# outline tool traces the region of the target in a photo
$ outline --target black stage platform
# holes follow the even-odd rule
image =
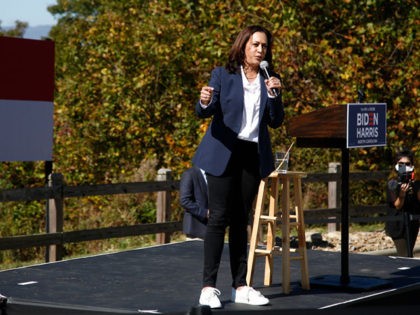
[[[272,287],[263,287],[263,258],[257,258],[254,286],[270,299],[271,305],[261,307],[236,304],[230,302],[230,275],[228,259],[228,249],[226,244],[219,273],[218,286],[222,293],[223,310],[209,310],[197,307],[201,284],[203,243],[199,241],[184,242],[120,252],[8,270],[0,272],[0,293],[8,297],[7,305],[3,310],[2,315],[41,314],[45,315],[54,314],[80,314],[209,314],[309,314],[313,313],[332,314],[393,314],[397,313],[416,314],[420,313],[420,259],[414,259],[355,254],[349,254],[349,276],[371,277],[387,280],[389,286],[378,289],[359,292],[337,288],[314,287],[307,291],[302,290],[299,285],[300,275],[299,263],[291,262],[292,293],[288,295],[282,294],[281,279],[281,257],[275,257],[275,273]],[[328,274],[340,275],[340,253],[308,250],[309,270],[311,278]]]

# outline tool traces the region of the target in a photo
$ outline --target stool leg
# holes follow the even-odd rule
[[[294,180],[294,187],[296,207],[296,213],[298,236],[299,248],[300,256],[302,257],[301,262],[301,280],[302,288],[308,290],[310,289],[309,275],[308,266],[306,246],[305,226],[304,222],[303,205],[302,195],[301,178],[297,176]]]
[[[250,245],[248,257],[247,268],[247,283],[250,287],[252,285],[255,263],[255,251],[257,247],[258,241],[259,232],[260,224],[260,218],[264,204],[264,198],[266,191],[266,187],[268,179],[266,178],[261,180],[259,187],[255,209],[252,231],[251,232]]]
[[[273,268],[273,257],[272,252],[274,247],[276,230],[275,222],[268,222],[267,227],[267,243],[266,247],[267,251],[272,253],[265,257],[265,268],[264,285],[268,286],[272,284]],[[271,186],[269,196],[269,208],[268,215],[274,218],[277,207],[278,201],[278,177],[274,178],[271,178]]]
[[[289,223],[290,207],[290,190],[289,186],[290,182],[288,177],[282,177],[282,199],[281,203],[282,205],[281,209],[282,235],[282,281],[283,293],[288,294],[290,291],[290,227]]]

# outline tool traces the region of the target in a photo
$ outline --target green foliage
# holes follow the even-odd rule
[[[324,107],[357,101],[357,90],[364,90],[367,102],[386,102],[388,106],[387,133],[387,148],[381,147],[351,150],[351,170],[374,170],[390,169],[389,154],[404,146],[412,149],[420,161],[419,139],[420,109],[418,105],[418,79],[419,51],[418,29],[419,11],[418,2],[413,0],[325,0],[210,1],[198,0],[124,0],[59,0],[48,9],[59,21],[49,34],[56,44],[56,70],[54,171],[64,174],[65,181],[70,184],[120,182],[136,178],[153,179],[158,168],[167,167],[173,170],[175,179],[189,165],[195,150],[210,120],[198,120],[194,113],[194,104],[198,100],[200,87],[207,83],[212,67],[225,64],[228,51],[238,31],[249,24],[260,24],[271,30],[275,38],[273,65],[283,78],[283,97],[286,108],[286,122],[281,128],[272,132],[274,149],[287,148],[296,140],[288,135],[287,125],[290,118]],[[90,199],[70,201],[66,208],[66,226],[67,230],[107,225],[149,221],[153,218],[154,204],[153,195],[125,200]],[[0,189],[44,184],[42,165],[36,163],[1,163]],[[340,161],[340,151],[332,149],[307,149],[294,146],[291,155],[291,169],[324,173],[329,161]],[[353,203],[376,203],[384,198],[383,189],[370,182],[354,186]],[[315,207],[326,203],[322,185],[312,185],[307,192],[314,198],[307,202]],[[23,207],[17,208],[21,219],[25,216],[39,220],[41,211]],[[39,223],[33,223],[27,232],[39,230]],[[368,200],[364,193],[366,189],[375,196]],[[0,204],[1,212],[6,207]],[[11,36],[22,36],[19,32]]]
[[[69,36],[74,40],[74,45],[65,45],[57,65],[61,73],[58,77],[57,86],[58,91],[56,102],[59,113],[56,117],[58,134],[65,133],[68,137],[57,138],[56,148],[57,152],[67,151],[66,161],[58,161],[57,166],[61,172],[77,171],[79,173],[71,179],[82,182],[112,181],[126,173],[130,174],[143,159],[157,157],[161,166],[173,164],[179,165],[191,155],[192,149],[187,147],[197,138],[198,122],[185,119],[193,114],[189,105],[192,101],[186,95],[193,83],[189,74],[179,70],[189,68],[183,52],[189,39],[186,34],[185,38],[177,36],[182,33],[183,25],[175,22],[176,13],[179,14],[176,7],[161,10],[162,3],[130,1],[117,3],[105,1],[100,7],[102,11],[88,13],[83,5],[83,15],[89,17],[81,19],[75,12],[76,17],[67,23],[69,33],[63,32],[60,23],[51,33],[59,48],[62,40],[67,43]]]
[[[15,203],[10,202],[6,203],[0,203],[0,211],[2,215],[2,219],[0,222],[0,237],[37,234],[45,232],[45,202],[43,205],[39,202],[23,202]],[[24,249],[4,251],[0,251],[0,264],[17,261],[33,260],[36,259],[42,255],[42,249],[38,248],[24,248]]]
[[[214,66],[224,64],[230,45],[239,30],[251,22],[261,24],[272,30],[275,37],[274,66],[283,76],[287,119],[280,131],[273,131],[273,140],[276,147],[287,147],[294,141],[287,134],[287,122],[290,117],[335,104],[343,104],[356,101],[357,90],[363,90],[369,102],[386,102],[388,106],[388,147],[393,150],[404,145],[417,151],[419,122],[416,73],[418,61],[416,23],[419,11],[414,1],[302,1],[234,1],[229,3],[185,0],[171,1],[78,1],[60,1],[49,10],[60,17],[58,24],[50,34],[57,46],[56,147],[56,169],[65,174],[72,174],[69,180],[77,182],[108,182],[132,172],[136,164],[151,157],[157,158],[159,167],[170,167],[177,175],[190,164],[190,159],[209,121],[197,121],[193,111],[200,87],[208,81],[210,71]],[[328,158],[338,159],[338,154],[332,150],[322,150],[314,156],[313,150],[294,148],[295,164],[303,169],[311,171],[325,169]],[[383,159],[384,148],[353,150],[351,167],[366,170],[384,169],[390,162]]]
[[[28,25],[28,23],[20,21],[16,21],[15,23],[15,27],[7,30],[2,28],[1,25],[1,19],[0,21],[0,36],[16,37],[21,38],[22,38],[26,29]]]
[[[285,99],[288,117],[312,111],[318,108],[335,104],[343,104],[357,101],[356,93],[358,89],[364,90],[367,102],[386,102],[388,106],[388,148],[394,151],[403,146],[411,148],[416,152],[418,159],[419,114],[416,73],[419,60],[418,52],[417,23],[419,11],[415,1],[372,1],[283,1],[282,25],[277,34],[279,52],[278,59],[285,84]],[[389,160],[384,159],[384,147],[351,151],[352,167],[365,170],[374,170],[388,168]],[[300,162],[311,161],[310,155],[298,155]],[[275,142],[282,145],[282,137]],[[311,165],[305,165],[307,170],[311,170]]]

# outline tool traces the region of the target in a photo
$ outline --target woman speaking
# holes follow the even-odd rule
[[[256,305],[266,305],[270,301],[259,292],[248,286],[246,281],[247,263],[247,226],[252,205],[261,179],[268,176],[274,169],[274,163],[268,127],[277,128],[282,124],[284,117],[284,110],[281,97],[281,84],[279,75],[272,71],[272,34],[262,26],[249,26],[241,31],[232,45],[226,65],[222,67],[216,67],[212,72],[209,84],[201,89],[200,98],[196,105],[196,113],[201,118],[212,117],[212,121],[193,158],[193,164],[205,171],[208,183],[209,203],[209,215],[204,244],[203,288],[201,292],[199,303],[216,309],[222,306],[218,296],[220,292],[216,287],[217,276],[224,244],[225,231],[229,226],[229,249],[232,280],[232,302]],[[264,67],[268,64],[268,70]]]

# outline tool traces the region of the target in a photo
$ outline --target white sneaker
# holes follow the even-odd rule
[[[269,299],[268,299],[262,295],[259,291],[257,291],[251,287],[247,286],[245,286],[238,289],[232,289],[232,301],[236,303],[242,303],[252,305],[265,305],[269,304]]]
[[[211,287],[207,287],[202,289],[199,301],[200,306],[201,305],[206,305],[210,307],[211,308],[219,308],[223,307],[218,297],[221,293],[218,289]]]
[[[0,295],[0,306],[2,306],[2,307],[6,305],[7,301],[7,297],[1,294]]]

